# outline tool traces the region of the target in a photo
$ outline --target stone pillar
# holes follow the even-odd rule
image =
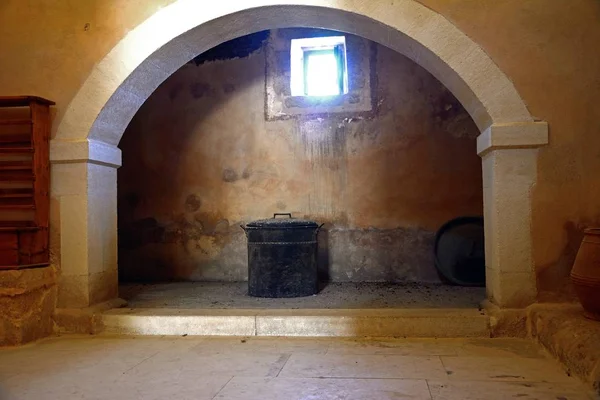
[[[78,142],[51,141],[51,251],[53,262],[59,269],[57,308],[83,308],[116,298],[118,294],[117,255],[117,169],[122,162],[119,148],[98,141],[87,140]]]
[[[531,193],[537,178],[537,148],[548,143],[548,128],[545,122],[529,122],[531,123],[493,124],[478,137],[478,153],[482,158],[483,172],[486,274],[486,286],[489,300],[501,307],[508,308],[522,308],[534,302],[537,296],[536,275],[533,259],[531,227],[532,212]]]

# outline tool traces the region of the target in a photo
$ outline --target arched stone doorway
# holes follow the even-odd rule
[[[261,30],[293,26],[326,28],[351,33],[382,44],[407,56],[429,71],[451,91],[470,114],[482,133],[478,140],[478,151],[483,161],[484,214],[486,222],[487,292],[490,300],[503,307],[523,307],[535,299],[536,287],[531,245],[531,190],[537,175],[537,148],[548,142],[547,124],[534,120],[510,81],[479,46],[443,17],[413,0],[375,5],[347,0],[302,0],[283,5],[273,0],[227,1],[213,4],[208,8],[193,0],[179,0],[155,14],[127,35],[95,68],[69,106],[51,146],[52,172],[53,223],[60,231],[60,243],[54,243],[54,252],[60,271],[58,308],[81,308],[117,297],[117,239],[116,170],[122,161],[117,146],[129,122],[140,106],[165,79],[193,57],[227,40]]]

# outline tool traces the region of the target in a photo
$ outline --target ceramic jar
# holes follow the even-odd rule
[[[591,319],[600,320],[600,228],[584,230],[584,237],[577,254],[571,274],[571,278],[578,297],[585,311],[584,315]]]

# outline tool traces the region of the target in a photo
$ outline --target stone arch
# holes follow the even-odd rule
[[[60,254],[61,278],[58,307],[82,307],[110,299],[117,296],[116,223],[116,169],[120,164],[120,152],[117,146],[128,124],[141,105],[163,81],[191,58],[227,40],[261,30],[294,26],[326,28],[351,33],[382,44],[407,56],[429,71],[455,95],[472,117],[482,132],[478,142],[478,151],[483,157],[484,181],[484,205],[486,221],[486,254],[488,258],[488,293],[491,300],[503,306],[519,306],[527,304],[535,298],[535,279],[531,254],[530,216],[530,191],[536,176],[536,147],[547,143],[547,125],[534,121],[512,83],[484,51],[472,40],[442,16],[414,0],[407,0],[375,4],[352,0],[255,0],[214,2],[209,8],[195,0],[179,0],[157,12],[123,38],[118,44],[94,69],[70,104],[59,125],[51,146],[53,180],[52,197],[57,200],[61,211],[54,221],[60,228],[60,248],[54,252]],[[74,209],[79,220],[62,213]],[[81,174],[81,181],[68,180],[75,174]],[[516,292],[514,282],[525,282]]]

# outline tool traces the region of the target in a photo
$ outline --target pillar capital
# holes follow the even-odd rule
[[[548,144],[548,124],[543,121],[538,122],[524,122],[501,124],[493,124],[481,133],[477,139],[477,153],[482,157],[491,151],[501,149],[521,149],[536,148]]]
[[[98,140],[88,139],[75,141],[59,140],[54,139],[50,143],[50,160],[52,164],[71,163],[88,163],[117,168],[121,166],[121,150],[115,146]]]

